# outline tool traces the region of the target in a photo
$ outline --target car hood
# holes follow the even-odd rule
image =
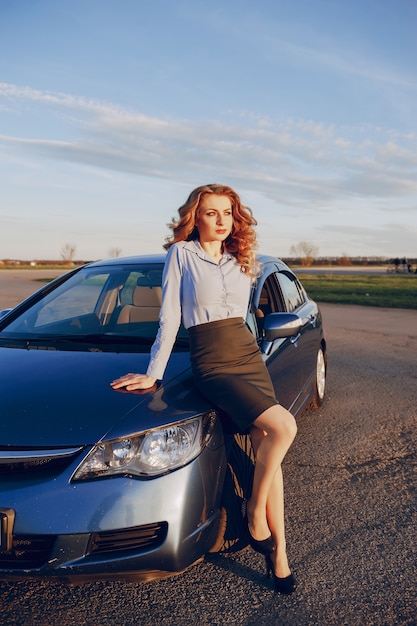
[[[156,390],[135,392],[115,391],[110,386],[111,381],[128,372],[145,372],[149,358],[149,354],[45,350],[30,350],[14,348],[0,348],[0,447],[56,448],[92,444],[102,439],[112,439],[187,418],[209,409],[208,405],[198,393],[192,383],[188,352],[172,354],[162,383]]]

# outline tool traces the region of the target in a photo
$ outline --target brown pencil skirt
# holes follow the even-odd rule
[[[262,412],[278,403],[270,377],[254,337],[242,318],[229,318],[195,326],[188,329],[190,340],[192,368],[196,384],[201,393],[214,405],[222,411],[232,423],[231,429],[238,432],[245,432]]]

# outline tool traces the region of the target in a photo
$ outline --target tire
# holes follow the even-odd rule
[[[314,394],[310,406],[311,409],[317,409],[321,407],[324,401],[326,385],[326,381],[327,361],[326,356],[321,348],[317,352],[316,367],[316,372],[314,386]]]
[[[218,535],[214,546],[210,549],[210,553],[223,552],[236,552],[246,547],[249,543],[246,513],[246,503],[250,496],[252,488],[255,458],[249,435],[241,434],[225,435],[228,462],[221,503],[221,516]]]

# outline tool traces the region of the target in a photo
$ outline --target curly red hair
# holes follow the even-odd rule
[[[173,244],[180,241],[189,241],[198,238],[198,230],[195,224],[202,198],[209,194],[215,194],[221,196],[227,196],[231,202],[233,221],[232,231],[223,244],[225,250],[234,255],[241,268],[242,272],[247,273],[252,276],[257,276],[257,267],[255,255],[256,237],[254,227],[257,223],[250,208],[243,205],[238,194],[229,186],[214,184],[210,184],[198,187],[192,191],[184,204],[178,209],[179,219],[173,219],[169,226],[173,232],[171,237],[167,237],[164,248],[168,249]]]

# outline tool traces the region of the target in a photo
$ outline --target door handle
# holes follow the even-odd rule
[[[298,333],[297,335],[290,338],[290,342],[295,346],[293,347],[298,347],[298,343],[300,336],[301,338],[301,333]]]

